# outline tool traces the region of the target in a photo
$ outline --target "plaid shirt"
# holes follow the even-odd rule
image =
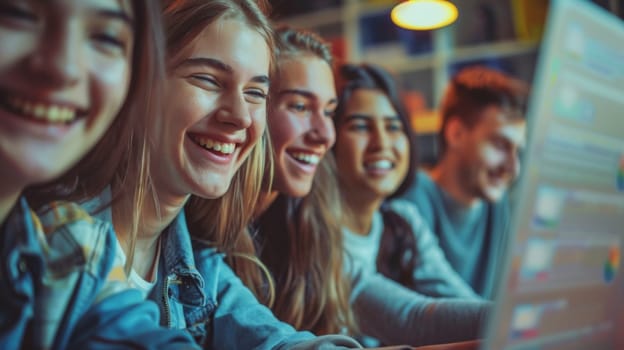
[[[157,326],[159,316],[156,305],[143,301],[139,292],[128,288],[123,266],[116,257],[116,238],[109,223],[92,218],[76,204],[61,202],[54,203],[35,213],[28,206],[26,200],[21,198],[1,228],[0,269],[0,347],[4,349],[125,348],[156,348],[174,345],[178,348],[192,348],[192,340],[183,333],[164,329]]]

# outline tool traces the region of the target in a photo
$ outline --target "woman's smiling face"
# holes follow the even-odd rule
[[[24,186],[51,180],[69,169],[91,149],[112,123],[124,102],[129,85],[134,42],[133,13],[128,1],[101,0],[16,1],[10,0],[0,3],[0,166],[3,170],[4,180],[17,186]]]
[[[410,150],[408,137],[398,114],[388,98],[381,90],[373,89],[357,89],[352,94],[346,104],[343,115],[338,116],[341,120],[337,133],[335,152],[339,175],[345,194],[355,194],[360,198],[368,197],[377,200],[382,200],[391,195],[397,190],[407,175],[410,162]]]
[[[239,19],[222,17],[205,28],[191,44],[178,55],[170,69],[164,108],[164,121],[154,128],[152,166],[154,180],[158,188],[165,188],[170,194],[183,196],[191,194],[206,198],[217,198],[226,192],[234,175],[261,137],[266,125],[266,98],[268,94],[270,54],[267,42],[259,33]]]
[[[270,133],[275,155],[275,169],[274,188],[277,192],[296,197],[301,197],[309,194],[318,163],[332,146],[335,140],[335,132],[332,119],[337,103],[332,70],[327,62],[313,55],[303,55],[284,59],[280,62],[278,90],[268,117]]]

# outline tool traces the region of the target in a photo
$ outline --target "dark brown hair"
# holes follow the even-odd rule
[[[415,175],[418,165],[416,138],[411,125],[408,114],[400,98],[400,91],[394,78],[386,71],[380,67],[369,64],[356,65],[352,64],[345,64],[339,68],[337,83],[339,99],[335,120],[336,128],[339,128],[345,116],[345,109],[354,91],[362,89],[378,90],[385,94],[398,115],[409,144],[409,159],[408,172],[396,191],[385,200],[399,196],[409,188],[415,180]],[[384,227],[376,261],[378,271],[384,275],[406,286],[413,286],[413,271],[416,264],[416,257],[417,248],[414,233],[408,222],[398,214],[392,211],[387,203],[383,203],[380,209],[384,223]]]
[[[415,175],[418,165],[418,156],[416,144],[416,137],[411,124],[409,115],[400,97],[400,91],[392,75],[382,68],[372,64],[363,64],[359,65],[351,64],[343,64],[338,70],[336,82],[338,95],[338,104],[334,120],[337,130],[343,122],[342,118],[347,104],[354,91],[361,89],[374,89],[379,90],[386,95],[392,106],[396,110],[409,143],[409,157],[408,172],[405,178],[397,190],[389,198],[397,197],[404,193],[412,184],[415,180]]]

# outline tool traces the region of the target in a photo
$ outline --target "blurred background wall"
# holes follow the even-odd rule
[[[438,149],[436,136],[440,123],[436,109],[449,77],[462,67],[477,64],[486,65],[506,72],[531,83],[539,50],[539,45],[549,4],[549,0],[452,0],[460,12],[456,22],[444,28],[426,31],[414,31],[398,28],[390,19],[390,11],[400,0],[271,0],[273,7],[273,17],[276,22],[314,30],[330,42],[338,62],[344,61],[356,63],[365,62],[379,64],[392,72],[405,90],[404,100],[411,114],[413,125],[418,134],[421,158],[424,165],[435,163]],[[595,0],[594,2],[623,18],[624,12],[624,0]]]

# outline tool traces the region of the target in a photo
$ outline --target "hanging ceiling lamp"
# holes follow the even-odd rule
[[[444,27],[454,22],[458,16],[458,8],[452,3],[445,0],[407,0],[395,6],[391,12],[391,18],[394,23],[400,27],[413,30],[429,30]]]

